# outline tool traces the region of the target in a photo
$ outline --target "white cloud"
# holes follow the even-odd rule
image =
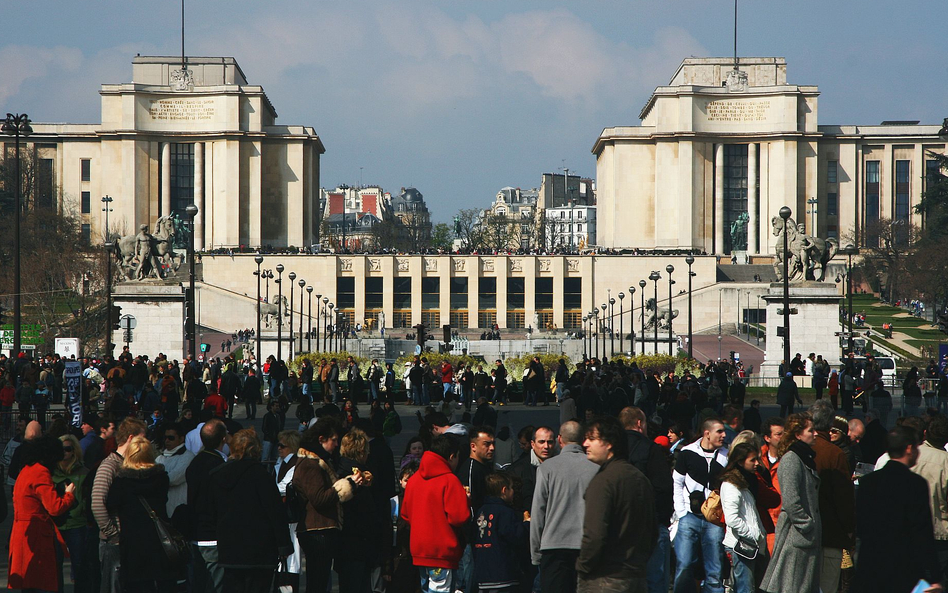
[[[74,71],[82,64],[82,53],[79,49],[60,46],[50,47],[43,47],[20,45],[8,45],[0,48],[0,103],[6,103],[20,92],[25,82],[31,79],[43,79],[52,74]]]

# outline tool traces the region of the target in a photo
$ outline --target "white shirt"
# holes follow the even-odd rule
[[[283,479],[277,481],[277,486],[281,496],[285,496],[287,487],[292,481],[295,473],[296,465],[288,470]],[[293,455],[291,454],[278,460],[275,469],[275,475],[278,476],[282,464],[288,462]]]
[[[187,434],[185,438],[185,447],[196,456],[203,448],[203,444],[200,437],[200,432],[202,428],[206,423],[203,422],[198,424],[196,428],[189,432]],[[225,442],[221,455],[226,461],[230,453],[228,445]]]

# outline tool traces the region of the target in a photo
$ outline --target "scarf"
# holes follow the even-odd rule
[[[815,463],[815,452],[811,446],[797,439],[789,448],[789,451],[791,451],[798,455],[805,466],[816,472],[817,470]]]

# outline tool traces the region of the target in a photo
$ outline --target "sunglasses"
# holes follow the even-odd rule
[[[164,439],[167,441],[174,440],[177,438],[177,435],[172,435],[164,435]]]
[[[278,443],[277,446],[279,448],[286,448],[286,445],[282,444],[283,443]]]
[[[842,434],[842,430],[837,428],[831,428],[829,431],[829,432],[837,434]]]
[[[70,446],[64,446],[63,449],[64,452],[68,453],[73,452],[74,448]]]

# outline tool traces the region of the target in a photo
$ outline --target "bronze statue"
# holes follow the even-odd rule
[[[825,278],[827,264],[838,252],[838,243],[833,239],[822,239],[817,237],[806,235],[802,224],[798,226],[794,219],[790,218],[786,221],[788,261],[788,277],[791,282],[813,280],[822,282]],[[773,264],[778,281],[783,281],[784,247],[783,243],[784,221],[778,216],[773,216],[772,221],[772,235],[777,237],[776,246],[776,256]]]

